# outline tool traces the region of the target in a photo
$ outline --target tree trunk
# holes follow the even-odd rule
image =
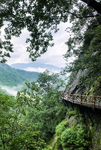
[[[101,14],[101,3],[94,0],[80,0],[82,1],[86,3],[86,4],[94,9],[100,14]]]

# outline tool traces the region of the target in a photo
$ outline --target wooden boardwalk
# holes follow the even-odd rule
[[[85,95],[71,94],[67,93],[69,94],[67,94],[62,91],[61,92],[61,97],[62,99],[70,102],[73,103],[87,107],[90,107],[94,109],[94,108],[99,109],[101,109],[101,96],[95,96]]]

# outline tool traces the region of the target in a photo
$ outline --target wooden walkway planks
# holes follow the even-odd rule
[[[87,106],[85,107],[90,107],[94,109],[94,108],[101,109],[101,96],[94,96],[86,95],[72,94],[67,93],[69,94],[67,94],[62,91],[61,92],[61,97],[62,99],[70,102],[73,103],[80,105]]]

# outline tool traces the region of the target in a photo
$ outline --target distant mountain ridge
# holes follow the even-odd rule
[[[31,68],[45,68],[49,70],[54,70],[59,71],[62,69],[59,67],[57,67],[53,65],[48,64],[44,64],[35,62],[31,63],[16,63],[11,65],[12,68],[18,69],[22,69],[22,70],[26,69],[30,67]]]
[[[36,81],[38,77],[39,73],[37,72],[30,72],[22,70],[16,69],[13,68],[6,64],[0,63],[0,85],[8,86],[12,87],[10,86],[18,86],[16,85],[21,84],[27,82]]]

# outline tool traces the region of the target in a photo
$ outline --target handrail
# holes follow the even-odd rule
[[[101,110],[101,96],[90,95],[74,94],[66,93],[63,91],[61,91],[61,98],[67,101],[69,101],[76,104],[88,106],[94,108],[100,108]]]

